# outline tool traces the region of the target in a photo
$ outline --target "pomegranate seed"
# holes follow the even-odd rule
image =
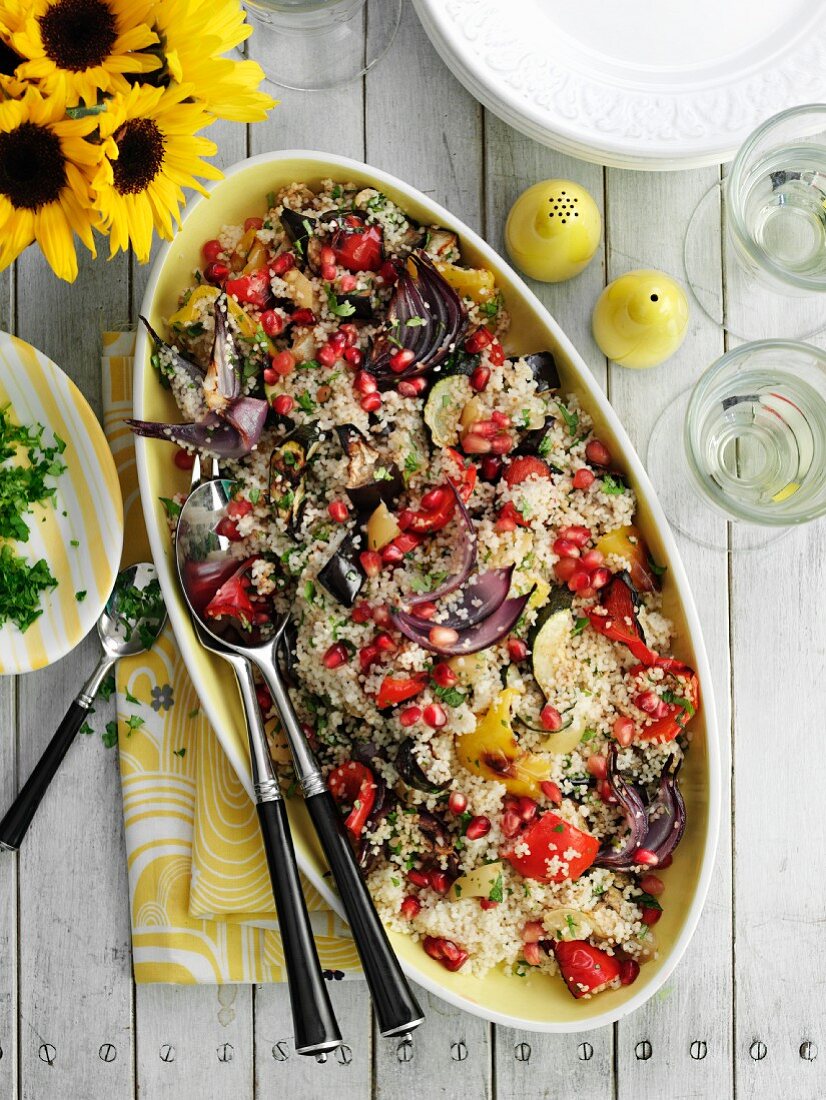
[[[480,365],[473,372],[470,377],[470,383],[472,388],[477,392],[483,392],[486,388],[490,380],[491,374],[490,368]]]
[[[343,293],[347,294],[355,290],[357,285],[357,279],[355,275],[351,274],[344,274],[339,280],[339,290]]]
[[[650,690],[635,696],[634,702],[637,707],[646,713],[651,714],[656,713],[660,706],[660,697],[654,691]]]
[[[526,796],[519,797],[519,803],[517,812],[521,820],[527,823],[535,817],[538,807],[536,801]]]
[[[470,840],[480,839],[486,836],[490,831],[492,826],[489,818],[483,815],[472,817],[468,824],[464,835]]]
[[[586,767],[589,773],[596,778],[604,780],[607,775],[607,760],[605,756],[598,754],[593,754],[586,760]]]
[[[429,640],[431,644],[438,647],[442,647],[451,645],[458,641],[459,635],[455,629],[439,625],[434,625],[429,632]]]
[[[610,452],[603,442],[597,439],[592,439],[586,446],[585,453],[587,461],[592,464],[603,467],[609,466],[611,462],[611,456]]]
[[[504,352],[498,341],[493,341],[490,347],[488,358],[490,362],[495,366],[500,366],[504,364],[505,360]]]
[[[441,895],[445,895],[451,887],[451,879],[445,872],[439,871],[431,871],[429,876],[431,888],[437,893]]]
[[[585,588],[580,590],[578,594],[581,599],[589,599],[593,598],[596,594],[596,590],[591,586]]]
[[[578,571],[580,567],[577,559],[573,557],[563,557],[556,562],[553,568],[557,578],[562,581],[567,582],[574,573]]]
[[[280,376],[270,367],[264,369],[263,376],[265,383],[271,385],[275,384]]]
[[[368,603],[364,602],[360,602],[354,606],[351,612],[351,621],[362,624],[371,620],[372,616],[372,609]]]
[[[530,942],[523,945],[523,956],[528,965],[537,966],[542,962],[542,950],[538,942]]]
[[[339,667],[347,662],[348,656],[348,652],[345,646],[341,643],[335,643],[328,648],[322,659],[325,667],[332,670]]]
[[[501,474],[503,464],[501,458],[497,456],[487,455],[483,458],[481,465],[481,472],[483,479],[489,482],[495,482]]]
[[[634,854],[634,862],[641,865],[652,866],[658,865],[659,860],[656,854],[649,849],[643,848],[638,848]]]
[[[582,554],[581,561],[582,567],[592,570],[596,569],[604,564],[604,556],[599,550],[591,549]]]
[[[495,531],[503,533],[512,532],[517,528],[517,522],[515,516],[508,511],[503,507],[495,523]]]
[[[203,257],[209,262],[215,262],[224,250],[221,244],[216,238],[205,242],[202,248]]]
[[[286,376],[293,372],[295,365],[295,359],[291,352],[285,350],[278,353],[272,357],[271,362],[272,368],[281,376]]]
[[[639,887],[646,893],[656,897],[660,896],[665,889],[665,885],[661,879],[655,874],[647,874],[639,880]]]
[[[263,219],[259,217],[248,217],[244,223],[244,231],[247,232],[252,229],[257,230],[263,228]]]
[[[423,392],[427,386],[427,381],[424,377],[420,376],[407,380],[405,380],[408,386],[414,390],[417,395],[423,393]]]
[[[542,709],[540,713],[540,723],[542,727],[550,732],[556,732],[560,730],[562,726],[562,718],[558,709],[551,704],[546,704]]]
[[[518,814],[512,810],[508,810],[502,816],[500,827],[505,837],[512,838],[518,834],[521,828],[522,824],[521,820]]]
[[[601,588],[609,583],[611,575],[608,569],[601,567],[591,573],[591,587],[596,590]]]
[[[540,782],[540,788],[547,799],[554,805],[560,805],[562,800],[562,794],[558,786],[555,782],[548,780]]]
[[[256,697],[259,707],[266,716],[272,706],[272,699],[268,689],[265,685],[260,684],[256,686]]]
[[[669,853],[660,860],[659,865],[660,870],[664,870],[671,866],[673,862],[673,854]]]
[[[589,529],[581,525],[579,526],[570,526],[562,529],[559,533],[560,537],[567,539],[574,543],[577,547],[582,548],[591,539],[591,533]]]
[[[459,971],[470,955],[451,941],[444,939],[440,939],[440,947],[442,954],[440,960],[443,966],[448,970],[452,972]]]
[[[648,907],[643,907],[641,911],[641,921],[648,926],[653,926],[659,921],[662,915],[662,911],[659,909]]]
[[[344,335],[347,346],[353,346],[358,342],[359,331],[355,325],[351,323],[342,323],[339,330]]]
[[[403,532],[408,529],[416,518],[416,514],[414,510],[410,509],[402,509],[398,514],[396,518],[398,525]]]
[[[502,433],[494,438],[491,442],[491,452],[495,455],[503,455],[509,452],[514,447],[514,438],[508,433]]]
[[[320,269],[320,273],[322,280],[329,282],[335,281],[337,270],[335,264],[323,264]]]
[[[234,542],[239,541],[241,537],[238,531],[237,524],[229,518],[223,517],[216,526],[215,530],[218,535],[226,538]]]
[[[260,323],[266,335],[272,337],[281,334],[284,328],[284,318],[273,310],[265,310],[260,317]]]
[[[413,885],[424,888],[430,885],[429,873],[422,871],[413,869],[407,872],[407,878]]]
[[[447,721],[447,716],[441,705],[437,703],[433,703],[424,708],[422,715],[425,724],[436,729],[443,727]]]
[[[390,611],[386,604],[377,604],[373,610],[373,619],[378,627],[387,628],[392,622]]]
[[[328,344],[339,356],[342,355],[346,345],[346,339],[344,334],[340,330],[331,334],[328,340]]]
[[[387,285],[394,285],[398,278],[399,272],[395,264],[391,261],[386,261],[380,266],[378,274]]]
[[[441,938],[426,936],[423,941],[423,948],[428,955],[438,961],[443,961],[445,957],[443,947],[443,941]]]
[[[425,493],[421,499],[421,507],[427,511],[432,511],[441,507],[445,501],[446,494],[446,490],[439,488],[434,488]]]
[[[398,645],[391,635],[386,632],[380,632],[374,639],[373,644],[377,646],[380,651],[389,653],[394,652],[398,649]]]
[[[295,257],[292,252],[288,251],[281,254],[274,259],[270,266],[270,270],[274,275],[281,276],[295,266]]]
[[[399,717],[399,721],[403,727],[409,727],[419,722],[422,716],[422,711],[420,707],[416,706],[411,706],[402,711]]]
[[[370,667],[379,657],[379,650],[377,646],[370,644],[359,649],[359,661],[362,671],[367,671]]]
[[[546,936],[544,926],[541,921],[536,920],[532,920],[525,923],[521,931],[523,943],[537,943]]]
[[[213,285],[219,285],[229,276],[230,270],[227,264],[217,261],[213,261],[207,265],[204,271],[204,277],[207,282]]]
[[[378,576],[382,568],[382,559],[380,554],[375,551],[367,550],[360,553],[359,558],[362,569],[368,577],[374,577]]]
[[[227,514],[233,518],[239,518],[252,512],[253,505],[249,500],[243,499],[232,499],[227,506]]]
[[[377,383],[375,377],[367,371],[358,371],[355,375],[353,381],[353,386],[355,390],[363,395],[368,395],[377,392]]]
[[[580,548],[570,539],[560,537],[555,540],[552,547],[553,551],[559,558],[563,558],[567,557],[576,558],[580,558]]]
[[[331,502],[328,506],[328,513],[333,521],[337,523],[343,523],[347,522],[349,515],[349,510],[347,505],[342,501],[337,500]]]
[[[634,724],[632,720],[625,716],[618,716],[614,721],[612,728],[613,738],[623,747],[627,747],[632,743],[634,736]]]
[[[462,448],[466,454],[488,454],[492,449],[490,441],[471,431],[464,435],[461,442]]]
[[[620,964],[619,972],[620,984],[623,986],[627,986],[633,983],[639,975],[640,971],[640,965],[635,959],[625,959]]]
[[[179,449],[174,453],[173,462],[177,468],[186,471],[190,471],[194,468],[195,455],[183,449]]]
[[[400,909],[402,915],[407,919],[412,920],[418,915],[421,909],[421,905],[417,898],[411,895],[407,895],[402,901]]]
[[[332,247],[325,246],[320,249],[319,258],[321,264],[335,264],[336,260],[336,254]]]
[[[433,618],[437,611],[436,605],[431,602],[427,601],[416,605],[416,613],[418,617],[428,620]]]
[[[441,687],[451,687],[457,683],[458,677],[451,667],[446,662],[439,662],[433,668],[431,674],[433,680]]]
[[[489,898],[480,898],[479,901],[480,907],[484,910],[488,910],[496,908],[500,903],[497,901],[490,900]]]
[[[317,320],[313,311],[307,308],[301,308],[293,311],[290,319],[292,324],[300,326],[305,326],[314,325]]]
[[[577,490],[587,490],[596,480],[594,473],[589,469],[584,467],[577,470],[572,480],[573,488]]]
[[[351,365],[358,368],[361,364],[363,359],[363,353],[356,347],[348,346],[344,352],[344,359]]]
[[[418,391],[412,383],[412,380],[401,380],[397,386],[397,391],[400,396],[407,398],[413,398],[418,395]]]
[[[409,367],[413,362],[415,358],[414,352],[410,349],[402,348],[393,353],[390,357],[389,362],[389,366],[394,373],[401,373]]]
[[[568,587],[573,592],[578,592],[590,586],[590,576],[585,570],[575,570],[568,580]]]
[[[481,327],[470,335],[465,342],[465,350],[470,354],[475,354],[481,351],[486,347],[490,345],[493,338],[489,330],[485,327]]]
[[[466,796],[460,792],[456,791],[452,791],[448,800],[448,806],[451,812],[458,815],[463,813],[467,809],[468,801]]]
[[[381,553],[382,561],[386,564],[396,565],[402,562],[404,558],[404,551],[396,544],[396,540],[394,540],[382,549]]]
[[[361,408],[367,412],[376,412],[382,405],[382,399],[379,393],[375,392],[372,392],[365,395],[362,399],[360,403]]]
[[[508,428],[511,424],[511,418],[507,415],[498,410],[494,410],[491,414],[491,420],[500,428]]]
[[[528,654],[528,649],[527,645],[523,640],[514,638],[509,638],[507,644],[508,651],[511,661],[516,662],[524,661]]]
[[[318,350],[316,357],[321,364],[327,367],[332,367],[338,359],[338,355],[333,345],[329,342]]]
[[[274,399],[273,404],[274,411],[281,416],[287,416],[293,410],[295,403],[293,397],[287,394],[281,394]]]

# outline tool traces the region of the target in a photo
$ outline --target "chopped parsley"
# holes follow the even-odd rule
[[[257,486],[249,490],[249,500],[253,505],[257,504],[260,498],[260,490]]]
[[[181,758],[185,757],[186,751],[186,747],[182,747],[179,749],[173,750],[173,754]]]
[[[427,324],[427,319],[420,316],[411,316],[405,323],[405,327],[420,327]]]
[[[145,721],[141,716],[134,714],[129,716],[126,722],[127,730],[127,736],[131,736],[132,732],[139,729],[144,726]]]
[[[355,312],[355,307],[350,301],[344,300],[340,301],[332,287],[328,287],[327,292],[327,302],[328,308],[333,315],[339,317],[351,317]]]
[[[128,572],[124,571],[117,578],[113,592],[113,598],[117,619],[123,631],[124,641],[128,643],[137,631],[143,648],[147,650],[151,648],[157,636],[155,631],[163,619],[165,612],[162,593],[158,579],[154,578],[144,587],[140,589],[129,583]]]
[[[200,708],[196,707],[188,712],[187,717],[188,719],[193,720],[197,718],[200,714]]]
[[[309,603],[313,603],[316,595],[316,586],[312,580],[306,580],[304,587],[304,599]]]
[[[115,690],[116,686],[114,675],[110,674],[103,682],[98,690],[98,695],[107,702],[111,697]]]
[[[581,743],[586,743],[592,740],[596,735],[596,730],[592,728],[586,728],[581,737],[580,740]]]
[[[553,449],[553,442],[550,434],[548,431],[543,437],[538,446],[538,454],[543,458],[550,454]]]
[[[654,559],[650,553],[647,554],[647,562],[648,566],[654,575],[658,577],[664,575],[667,570],[667,566],[659,565]]]
[[[86,598],[87,594],[87,590],[80,590],[75,593],[75,597],[77,602],[83,602]]]
[[[117,722],[114,719],[106,723],[105,729],[102,734],[102,739],[105,747],[110,748],[117,744],[118,736]]]
[[[467,698],[466,694],[453,687],[443,687],[438,685],[434,685],[432,690],[434,695],[442,702],[451,707],[459,707]]]
[[[0,626],[9,621],[14,622],[24,632],[42,613],[40,602],[41,593],[56,586],[57,582],[43,558],[31,565],[22,557],[16,554],[8,544],[0,547]]]
[[[576,636],[582,633],[585,628],[588,624],[589,620],[587,617],[578,617],[575,622],[571,632],[571,636]]]
[[[556,406],[566,425],[569,433],[572,436],[576,435],[579,424],[579,418],[578,414],[570,412],[561,402],[557,402]]]
[[[488,900],[494,902],[502,902],[504,897],[504,890],[503,875],[501,871],[500,871],[491,886],[488,896]]]
[[[607,495],[622,495],[625,491],[625,486],[617,479],[610,474],[605,474],[602,479],[602,491]]]
[[[173,519],[177,519],[180,515],[182,509],[181,505],[172,499],[164,497],[159,497],[159,498],[165,509],[168,516]]]
[[[304,412],[309,413],[313,412],[316,407],[315,403],[307,391],[303,391],[297,398],[297,403]]]
[[[633,899],[636,904],[643,908],[647,908],[654,909],[658,911],[662,911],[662,907],[658,900],[653,896],[644,892]]]

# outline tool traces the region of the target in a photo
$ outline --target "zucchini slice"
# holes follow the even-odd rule
[[[459,427],[463,409],[475,394],[467,377],[463,375],[452,375],[437,381],[431,390],[424,408],[424,420],[430,430],[432,439],[435,445],[441,447],[452,447],[457,444],[459,436]]]
[[[550,699],[553,695],[557,677],[556,670],[566,654],[573,624],[573,616],[571,610],[572,595],[562,588],[552,589],[549,600],[539,613],[531,633],[530,642],[532,653],[532,664],[534,677],[545,695]]]

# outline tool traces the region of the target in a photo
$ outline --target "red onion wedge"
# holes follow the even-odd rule
[[[496,612],[504,602],[509,592],[514,565],[506,568],[491,570],[479,575],[477,579],[468,585],[462,590],[460,599],[448,615],[439,618],[439,624],[459,631],[476,625]]]
[[[196,364],[187,359],[163,340],[151,326],[145,317],[141,315],[140,319],[150,335],[156,353],[163,350],[167,356],[171,368],[183,372],[196,386],[202,386],[204,378],[204,370]],[[160,373],[163,379],[164,375],[163,368]]]
[[[607,781],[625,815],[628,830],[622,838],[620,846],[607,845],[601,848],[593,865],[618,870],[626,870],[634,866],[634,854],[638,848],[642,846],[648,829],[648,821],[642,797],[634,787],[626,783],[617,769],[617,759],[618,751],[616,745],[612,745],[609,750],[607,777]]]
[[[448,485],[454,494],[464,528],[464,537],[461,547],[462,554],[457,572],[449,575],[434,591],[409,597],[406,604],[412,609],[422,603],[436,601],[453,592],[468,580],[476,566],[478,549],[478,541],[474,523],[466,506],[452,480],[448,479]]]
[[[674,851],[682,838],[686,824],[686,812],[684,800],[678,786],[677,779],[682,762],[681,758],[672,755],[661,775],[658,794],[647,810],[648,828],[641,846],[655,854],[659,863]]]
[[[230,404],[239,397],[241,389],[240,356],[231,333],[228,328],[226,315],[227,305],[226,295],[222,293],[216,300],[214,311],[214,337],[209,365],[203,380],[203,394],[207,405],[212,411],[221,412]]]
[[[202,451],[224,459],[241,458],[255,448],[260,437],[267,411],[266,402],[252,398],[243,398],[238,400],[233,408],[227,409],[223,416],[209,412],[201,421],[178,424],[127,419],[126,423],[136,435],[173,442],[181,447]]]
[[[417,248],[409,258],[415,270],[415,276],[405,267],[401,272],[387,311],[388,323],[374,339],[365,368],[378,377],[381,388],[391,388],[398,381],[427,373],[445,358],[458,342],[467,324],[466,311],[458,294],[439,273],[426,253]],[[398,374],[390,368],[391,357],[402,348],[411,351],[414,357],[409,366]]]
[[[420,618],[410,613],[399,611],[390,613],[394,623],[400,632],[423,648],[441,656],[460,656],[467,655],[486,649],[505,638],[515,626],[532,594],[532,590],[525,595],[507,599],[486,619],[466,629],[454,631],[458,636],[454,642],[443,644],[434,644],[430,639],[430,632],[441,624]]]

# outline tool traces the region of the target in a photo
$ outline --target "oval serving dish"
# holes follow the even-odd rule
[[[141,314],[160,332],[200,261],[202,241],[212,238],[220,225],[242,223],[255,199],[296,180],[315,186],[326,178],[376,186],[420,223],[441,225],[458,233],[466,261],[493,270],[512,318],[505,352],[522,354],[548,349],[555,354],[565,392],[576,392],[594,419],[596,430],[620,459],[638,499],[637,520],[656,559],[668,563],[663,595],[663,611],[675,624],[674,654],[697,669],[703,693],[703,707],[692,725],[693,738],[680,783],[687,807],[687,830],[671,868],[664,872],[670,902],[657,927],[659,957],[645,966],[635,985],[605,992],[591,999],[575,1000],[561,982],[541,973],[520,979],[495,968],[482,979],[446,971],[407,936],[390,934],[408,976],[452,1004],[499,1024],[541,1032],[579,1031],[604,1026],[638,1008],[663,984],[684,952],[696,925],[711,877],[719,823],[721,782],[718,742],[710,671],[696,611],[676,545],[642,466],[622,426],[583,361],[555,321],[507,264],[482,240],[445,209],[391,175],[343,157],[304,151],[267,153],[235,165],[211,190],[210,199],[196,199],[188,209],[181,232],[158,253],[148,283]],[[168,443],[136,439],[140,486],[152,550],[173,627],[197,692],[228,756],[249,791],[251,785],[242,710],[230,668],[199,645],[178,587],[165,510],[159,499],[187,489],[188,477],[171,462]],[[180,419],[171,394],[162,388],[150,363],[150,344],[141,328],[136,346],[134,412],[137,418],[168,421]],[[292,799],[289,804],[296,849],[302,869],[328,903],[341,914],[341,906],[324,875],[326,868],[300,800]]]

